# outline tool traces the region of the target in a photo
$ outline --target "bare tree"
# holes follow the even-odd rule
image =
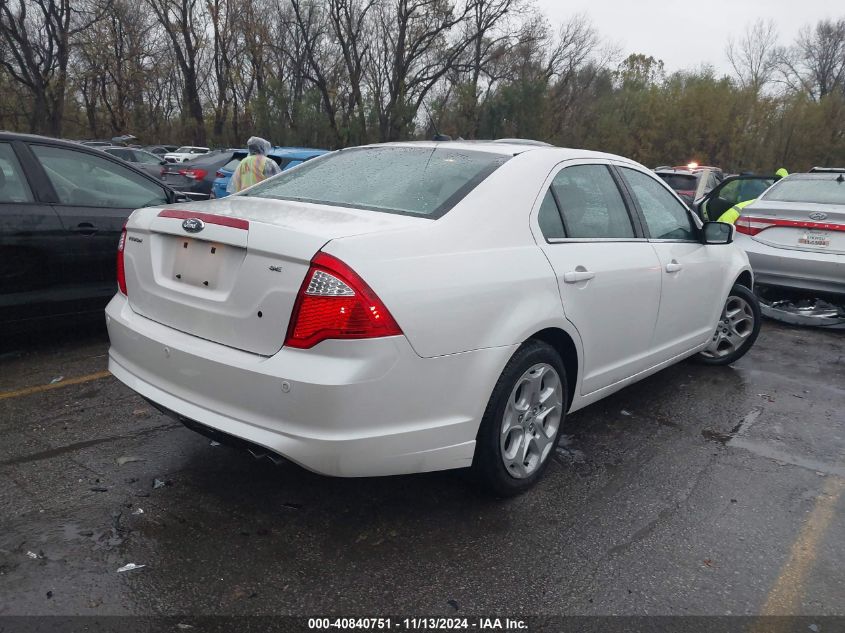
[[[199,0],[145,0],[169,38],[172,52],[176,59],[182,78],[183,101],[186,115],[193,121],[192,139],[194,143],[204,144],[206,137],[205,122],[200,91],[202,53],[206,45],[208,16]]]
[[[402,137],[413,122],[423,101],[431,90],[453,67],[471,42],[455,29],[474,9],[476,0],[468,0],[458,7],[448,0],[394,0],[391,4],[383,3],[378,6],[374,18],[375,48],[368,75],[371,90],[378,117],[380,138],[384,141],[396,140]]]
[[[61,136],[68,79],[68,70],[71,54],[72,40],[76,34],[88,28],[100,18],[101,13],[81,3],[73,3],[69,0],[19,0],[15,3],[10,0],[1,0],[0,5],[0,36],[5,42],[5,53],[0,59],[0,64],[12,78],[30,93],[32,100],[30,119],[30,131],[48,132],[55,136]]]
[[[501,61],[505,58],[517,40],[522,24],[521,20],[528,14],[529,4],[524,0],[479,0],[473,4],[465,22],[465,37],[469,42],[464,65],[468,76],[461,100],[462,116],[469,121],[470,128],[466,131],[472,138],[479,135],[481,106],[494,88],[497,82],[503,78]],[[462,80],[460,74],[450,84]]]
[[[794,45],[784,50],[781,55],[781,68],[783,80],[793,91],[805,93],[814,100],[819,100],[832,93],[845,90],[845,18],[838,20],[822,20],[813,27],[803,27]]]
[[[154,45],[155,39],[152,35],[156,22],[141,6],[128,0],[114,0],[107,8],[101,19],[79,34],[73,59],[77,91],[82,100],[91,134],[97,137],[99,123],[96,119],[96,111],[104,108],[112,134],[125,133],[132,127],[144,127],[146,119],[144,112],[144,86],[156,63]]]
[[[300,69],[303,74],[319,91],[327,119],[337,145],[344,145],[344,140],[338,127],[337,114],[338,108],[337,99],[337,73],[340,60],[333,50],[325,17],[320,7],[311,0],[305,6],[301,0],[290,0],[296,23],[303,42],[306,63]]]
[[[328,13],[334,35],[340,48],[351,94],[344,118],[347,123],[354,118],[357,120],[357,142],[366,143],[368,138],[363,86],[365,68],[370,58],[370,44],[367,23],[368,14],[375,4],[376,0],[329,0]]]
[[[771,80],[778,66],[779,60],[778,43],[778,35],[774,22],[770,20],[759,19],[747,26],[743,34],[739,39],[729,38],[726,50],[726,54],[736,75],[741,87],[752,91],[755,95],[760,93]]]

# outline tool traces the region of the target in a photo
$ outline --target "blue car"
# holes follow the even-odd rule
[[[306,148],[274,147],[268,154],[269,158],[273,159],[280,167],[282,171],[288,169],[317,156],[325,154],[328,150]],[[247,151],[235,152],[231,160],[218,170],[213,185],[212,192],[212,198],[224,198],[230,194],[226,189],[233,174],[242,159],[248,155]]]

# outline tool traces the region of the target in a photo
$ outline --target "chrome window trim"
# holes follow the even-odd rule
[[[585,243],[608,242],[649,242],[650,240],[643,238],[632,237],[634,238],[558,238],[546,239],[547,243],[553,244],[564,243]]]

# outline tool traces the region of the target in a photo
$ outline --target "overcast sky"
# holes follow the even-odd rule
[[[605,38],[620,45],[625,56],[633,52],[646,54],[664,60],[667,71],[698,67],[703,63],[711,63],[718,71],[729,72],[731,67],[724,53],[728,35],[740,36],[746,24],[760,17],[774,19],[779,32],[781,43],[790,43],[803,25],[813,23],[823,18],[845,17],[845,3],[834,0],[714,0],[679,2],[675,0],[536,0],[537,4],[546,14],[555,28],[576,12],[589,15],[600,34]]]

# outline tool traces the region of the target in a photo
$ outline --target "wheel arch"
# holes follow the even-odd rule
[[[548,327],[533,334],[528,338],[545,342],[554,348],[560,356],[566,372],[567,390],[567,411],[571,408],[576,389],[578,379],[579,361],[577,347],[571,336],[565,330],[555,327]]]
[[[736,279],[734,284],[738,284],[744,286],[750,290],[753,290],[753,275],[751,270],[747,269],[742,271]]]

